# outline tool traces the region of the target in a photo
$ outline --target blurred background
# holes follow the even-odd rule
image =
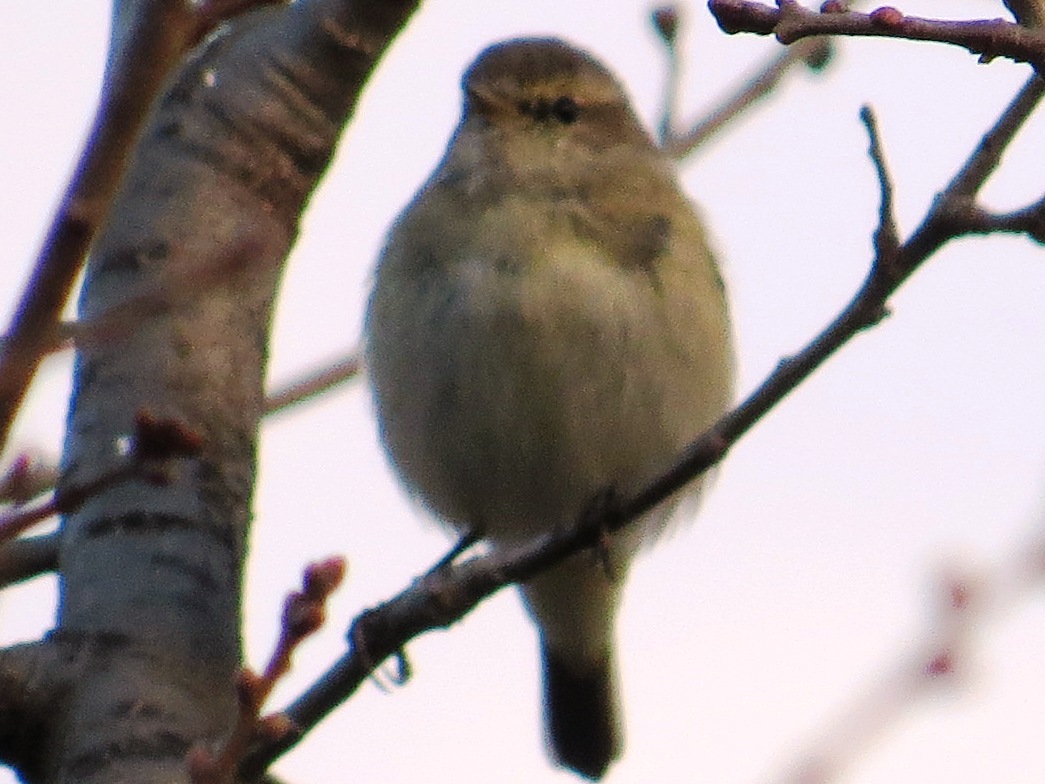
[[[945,248],[893,299],[893,316],[852,342],[732,450],[696,521],[636,564],[618,630],[629,745],[609,784],[691,781],[737,784],[788,780],[812,753],[828,754],[824,769],[853,784],[891,784],[897,781],[1040,782],[1045,768],[1045,583],[1013,587],[1013,563],[1041,552],[1045,460],[1045,253],[1024,238],[964,239]],[[721,254],[734,308],[742,394],[811,338],[851,297],[868,269],[879,195],[858,108],[874,106],[895,180],[899,227],[907,234],[1029,74],[1029,67],[999,60],[985,66],[957,47],[899,41],[843,40],[822,75],[799,68],[769,100],[680,166],[685,185],[707,216]],[[657,123],[666,59],[647,21],[650,7],[634,0],[504,3],[434,0],[425,4],[379,66],[333,166],[312,202],[284,282],[272,347],[270,379],[274,386],[349,351],[357,340],[371,267],[387,226],[434,166],[458,117],[458,75],[479,50],[494,40],[528,34],[558,34],[595,52],[621,76],[651,128]],[[396,487],[379,448],[365,384],[357,383],[272,419],[264,428],[247,591],[247,652],[261,666],[275,640],[282,597],[310,559],[343,552],[350,566],[327,628],[305,645],[271,708],[290,700],[344,650],[343,633],[355,613],[397,592],[445,551],[447,540]],[[543,756],[535,638],[513,591],[504,591],[447,633],[430,634],[408,646],[414,679],[385,693],[370,684],[275,767],[291,783],[337,776],[380,782],[569,782]],[[105,57],[109,4],[100,0],[62,0],[45,4],[10,4],[0,36],[0,238],[0,318],[6,323],[88,126]],[[686,3],[680,43],[685,56],[680,121],[697,115],[780,47],[770,39],[722,35],[702,3]],[[71,358],[49,359],[18,422],[14,445],[58,458],[65,415]],[[1045,191],[1045,124],[1039,116],[1023,131],[984,194],[990,207],[1010,210],[1035,200]],[[904,667],[917,674],[948,625],[940,610],[948,579],[963,581],[992,611],[973,629],[969,649],[956,649],[950,678],[903,680]],[[0,633],[4,642],[36,638],[53,623],[54,583],[42,579],[2,595]],[[906,0],[905,13],[967,19],[1006,15],[995,0]]]

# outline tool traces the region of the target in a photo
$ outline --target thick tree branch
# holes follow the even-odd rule
[[[182,423],[201,438],[199,455],[182,459],[162,485],[134,477],[100,489],[64,518],[61,528],[59,618],[48,641],[63,652],[56,667],[79,667],[75,679],[59,669],[51,676],[70,685],[51,705],[29,749],[20,737],[0,738],[0,757],[32,781],[186,781],[186,753],[198,744],[220,743],[236,725],[240,647],[240,595],[254,479],[257,429],[264,405],[263,385],[272,302],[303,210],[379,57],[417,5],[417,0],[301,0],[291,5],[266,7],[238,17],[187,60],[156,105],[133,153],[105,226],[93,244],[80,301],[80,319],[88,324],[144,292],[169,292],[162,283],[207,269],[221,272],[189,296],[165,299],[135,326],[79,346],[58,497],[119,465],[122,444],[143,409]],[[165,21],[162,13],[145,24],[140,17],[117,18],[115,40],[154,41]],[[208,3],[211,9],[240,8],[242,2]],[[117,14],[135,9],[117,2]]]
[[[63,661],[59,647],[50,641],[17,645],[0,651],[0,748],[10,751],[4,762],[17,768],[25,781],[39,780],[44,763],[39,752],[40,739],[54,720],[54,709],[64,698],[73,679],[82,673],[75,664]]]
[[[1045,64],[1045,32],[1000,19],[961,21],[929,19],[905,15],[894,7],[881,7],[869,13],[846,11],[839,2],[825,2],[822,11],[813,11],[792,0],[779,0],[775,6],[749,0],[709,0],[708,6],[723,31],[730,34],[745,32],[763,35],[774,35],[781,43],[790,44],[804,38],[827,35],[898,38],[945,43],[965,48],[985,62],[1001,57],[1032,64],[1039,70]]]

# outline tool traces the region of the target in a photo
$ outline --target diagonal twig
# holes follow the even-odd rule
[[[668,155],[676,159],[684,158],[705,144],[731,122],[772,93],[784,78],[800,63],[815,71],[825,67],[831,56],[831,44],[827,38],[811,38],[800,41],[768,59],[733,93],[691,125],[689,130],[665,133],[663,129],[667,126],[668,119],[662,120],[661,146]],[[670,73],[668,78],[675,79]]]
[[[362,360],[361,351],[353,351],[317,370],[294,381],[288,383],[268,393],[265,401],[264,412],[266,416],[275,415],[298,403],[315,397],[343,383],[357,378],[362,370]]]
[[[248,0],[202,3],[170,3],[163,0],[144,0],[114,28],[100,99],[80,160],[60,202],[0,348],[0,453],[6,444],[14,418],[43,357],[60,341],[60,318],[95,235],[104,224],[145,119],[166,78],[190,49],[228,16],[270,0]]]

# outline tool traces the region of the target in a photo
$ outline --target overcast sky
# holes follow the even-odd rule
[[[845,349],[733,449],[696,521],[644,558],[634,570],[618,632],[629,742],[626,755],[606,779],[611,784],[685,781],[748,784],[781,780],[810,746],[845,734],[856,705],[885,692],[884,675],[917,652],[932,629],[940,575],[956,571],[989,572],[1040,533],[1045,466],[1045,254],[1024,238],[965,239],[945,249],[894,299],[892,317]],[[743,393],[814,335],[850,297],[867,271],[879,194],[858,112],[864,102],[875,106],[896,183],[900,229],[908,232],[1030,71],[1003,60],[982,66],[964,51],[928,43],[844,40],[828,73],[795,75],[770,101],[680,169],[688,190],[707,215],[731,288]],[[641,2],[592,0],[487,3],[431,0],[412,21],[379,70],[304,223],[280,299],[270,378],[283,381],[349,349],[356,341],[373,260],[386,227],[434,165],[457,118],[459,72],[493,40],[533,33],[561,35],[598,53],[622,77],[646,121],[654,123],[665,70]],[[248,590],[247,655],[259,666],[272,647],[281,599],[309,559],[343,552],[351,565],[328,628],[306,647],[272,708],[293,696],[339,654],[347,621],[360,610],[396,592],[444,551],[447,542],[393,483],[379,448],[365,387],[357,384],[268,424],[264,431]],[[536,640],[513,592],[505,591],[448,633],[432,634],[408,647],[414,680],[385,694],[370,684],[276,767],[292,783],[343,777],[366,782],[569,782],[570,776],[550,769],[541,747]],[[874,733],[840,780],[857,784],[921,781],[1037,783],[1045,766],[1045,601],[1039,588],[983,625],[955,687],[933,691]],[[60,0],[6,7],[0,50],[0,228],[6,260],[0,269],[0,313],[7,318],[83,137],[104,61],[109,7],[100,0]],[[686,7],[684,117],[707,105],[777,46],[770,40],[722,35],[700,3]],[[17,427],[16,444],[58,455],[68,388],[68,357],[48,362]],[[1045,127],[1038,117],[1023,133],[986,193],[992,207],[1014,209],[1045,191]],[[35,638],[53,622],[52,585],[40,583],[4,595],[3,639]],[[1005,9],[990,0],[910,1],[902,9],[927,15],[1000,16]]]

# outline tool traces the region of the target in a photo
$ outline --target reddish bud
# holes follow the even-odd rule
[[[299,727],[285,713],[274,713],[259,719],[255,733],[268,742],[277,742],[300,733]]]
[[[970,590],[969,586],[966,582],[958,581],[954,581],[948,587],[949,599],[952,607],[957,610],[962,610],[968,607],[970,600]]]
[[[678,7],[672,5],[659,7],[652,12],[651,18],[654,28],[663,41],[669,46],[673,46],[676,40],[680,18]]]
[[[878,27],[893,29],[902,26],[904,19],[903,13],[894,7],[885,6],[874,10],[869,15],[872,24]]]
[[[262,677],[248,668],[243,668],[239,673],[236,684],[237,696],[240,704],[256,712],[260,706],[266,687]]]
[[[305,569],[303,579],[303,592],[311,598],[318,599],[323,599],[335,590],[343,580],[347,569],[347,563],[345,558],[341,556],[335,556],[322,561],[309,564]]]
[[[294,641],[299,640],[311,634],[321,627],[325,619],[325,613],[321,604],[309,600],[299,593],[294,593],[288,596],[284,606],[283,621],[283,627],[287,636]]]
[[[7,474],[0,479],[0,500],[9,500],[18,506],[31,500],[31,482],[34,460],[30,455],[23,453],[16,457]]]
[[[950,651],[943,651],[932,658],[926,667],[925,674],[931,678],[941,677],[952,674],[954,670],[954,661]]]

